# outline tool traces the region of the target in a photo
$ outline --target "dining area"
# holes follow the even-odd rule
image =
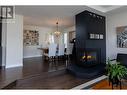
[[[65,60],[70,60],[70,55],[72,54],[73,48],[73,44],[71,43],[70,42],[66,48],[65,49],[65,44],[60,44],[52,43],[47,46],[48,47],[38,48],[38,49],[42,51],[42,55],[44,59],[44,60],[51,61],[62,60],[67,59]]]

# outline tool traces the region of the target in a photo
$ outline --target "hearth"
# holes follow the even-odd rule
[[[104,74],[105,70],[104,67],[105,69],[105,64],[103,64],[100,62],[101,60],[100,61],[101,57],[100,58],[101,49],[99,48],[95,49],[91,48],[87,48],[87,49],[80,48],[80,50],[81,51],[77,52],[77,60],[75,64],[71,64],[71,65],[67,67],[67,71],[72,74],[78,77],[79,78],[86,78],[90,79],[98,77]]]

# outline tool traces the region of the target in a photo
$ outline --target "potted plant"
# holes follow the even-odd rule
[[[118,87],[118,85],[119,83],[121,87],[121,79],[125,77],[127,74],[127,68],[124,66],[119,63],[121,62],[117,62],[113,63],[112,61],[108,60],[107,63],[107,73],[109,81],[110,82],[112,83],[112,88],[115,83]]]

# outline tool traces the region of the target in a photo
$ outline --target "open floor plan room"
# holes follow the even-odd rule
[[[0,69],[0,89],[83,89],[81,90],[90,89],[98,90],[117,89],[127,89],[127,21],[126,23],[127,15],[127,6],[117,6],[109,5],[77,6],[29,6],[26,5],[22,6],[0,6]],[[7,10],[10,10],[9,14]]]

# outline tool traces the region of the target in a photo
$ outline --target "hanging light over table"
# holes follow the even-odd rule
[[[54,33],[57,37],[61,34],[59,30],[58,29],[58,22],[56,22],[56,31]]]

